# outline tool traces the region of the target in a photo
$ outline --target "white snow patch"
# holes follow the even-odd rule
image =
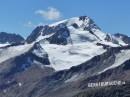
[[[76,74],[74,75],[70,78],[65,81],[65,83],[72,82],[79,80],[82,78],[83,78],[83,74]]]
[[[51,27],[59,25],[59,24],[67,22],[67,18],[66,20],[63,20],[55,23],[48,25]]]
[[[44,35],[46,36],[41,35],[37,38],[36,42],[38,42],[47,38],[51,37],[54,33],[48,35]]]
[[[99,43],[110,46],[111,47],[119,47],[120,45],[119,44],[115,44],[111,42],[105,41],[100,41]]]
[[[2,47],[10,45],[9,43],[4,43],[6,44],[0,44],[0,47]]]
[[[5,89],[2,91],[5,93],[7,93],[7,90]]]
[[[93,41],[97,41],[99,40],[95,37],[97,36],[92,35],[89,31],[85,31],[73,28],[71,25],[70,27],[68,27],[70,32],[71,38],[73,43],[79,43],[86,42],[90,41],[89,42]]]
[[[98,29],[91,29],[94,30],[94,34],[99,37],[102,41],[105,39],[107,34],[103,32]]]
[[[18,86],[21,87],[22,85],[21,81],[20,83],[19,81]]]
[[[48,54],[51,65],[56,71],[60,70],[69,69],[73,66],[76,66],[86,61],[91,59],[91,58],[95,56],[103,53],[104,52],[106,51],[101,47],[103,46],[96,46],[96,45],[92,43],[86,43],[88,42],[84,43],[83,43],[71,45],[64,45],[66,46],[62,45],[48,44],[43,44],[42,46],[44,49]]]
[[[82,27],[83,21],[81,21],[80,22],[79,17],[74,17],[72,18],[63,20],[49,25],[50,27],[55,26],[56,26],[63,23],[67,24],[67,26],[71,26],[74,22],[75,23],[80,27],[81,25]],[[89,21],[84,22],[86,21],[83,22],[87,24],[88,22]]]

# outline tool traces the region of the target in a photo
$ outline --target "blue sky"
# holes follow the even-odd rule
[[[11,33],[18,33],[25,37],[28,35],[29,35],[36,25],[43,24],[47,24],[64,19],[73,17],[77,16],[86,15],[92,18],[96,23],[104,32],[113,33],[121,33],[126,34],[130,36],[130,0],[0,0],[0,32],[3,31]]]

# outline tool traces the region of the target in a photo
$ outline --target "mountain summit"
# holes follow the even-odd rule
[[[43,26],[39,26],[35,29],[33,31],[30,36],[27,37],[27,42],[30,43],[34,42],[35,41],[41,41],[52,44],[59,44],[63,45],[75,43],[90,42],[96,42],[94,41],[107,43],[112,42],[114,44],[116,44],[125,45],[125,44],[122,40],[118,38],[118,39],[112,35],[102,32],[101,30],[95,23],[92,19],[86,16],[79,16],[81,17],[76,17],[68,19],[58,22],[57,22],[53,24]]]
[[[80,37],[84,39],[81,40],[85,39],[85,35],[87,39],[88,38],[90,37],[84,34],[90,34],[88,33],[92,34],[96,33],[98,35],[98,34],[102,35],[100,37],[101,37],[105,34],[101,32],[97,32],[95,31],[100,31],[100,29],[93,21],[93,20],[86,16],[82,16],[80,17],[76,17],[69,19],[64,20],[59,22],[54,23],[54,24],[42,26],[38,26],[27,39],[27,42],[31,42],[36,41],[36,39],[43,37],[47,35],[51,35],[50,37],[48,36],[47,38],[45,37],[47,41],[49,41],[51,43],[55,43],[56,41],[60,43],[57,44],[64,44],[64,45],[71,41],[71,35],[72,37],[73,38],[74,35],[75,39],[77,37],[79,40],[76,41],[80,41]],[[98,38],[99,40],[99,37],[97,36],[96,35],[92,37],[94,38],[93,40]],[[82,35],[80,36],[78,36],[78,34]],[[77,33],[80,31],[81,33]],[[72,36],[71,34],[73,34],[73,36]]]

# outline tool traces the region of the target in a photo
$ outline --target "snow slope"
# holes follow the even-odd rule
[[[7,60],[16,56],[18,56],[22,54],[23,54],[29,50],[30,50],[33,45],[34,44],[26,44],[24,45],[14,46],[2,49],[0,49],[0,63],[1,63]]]
[[[73,43],[80,43],[90,41],[90,42],[94,41],[98,41],[98,39],[88,31],[78,30],[80,29],[75,29],[75,28],[71,26],[69,27],[68,27],[70,32],[71,38]]]
[[[0,44],[0,47],[3,47],[11,44],[8,43],[4,44]]]
[[[64,47],[64,45],[48,44],[43,44],[43,45],[41,44],[45,51],[48,53],[50,62],[51,62],[51,66],[56,70],[60,70],[69,69],[73,66],[76,66],[86,61],[91,59],[91,58],[95,56],[103,53],[104,52],[106,51],[101,47],[103,46],[96,46],[95,44],[91,43],[81,43],[79,44],[69,45],[65,45]]]

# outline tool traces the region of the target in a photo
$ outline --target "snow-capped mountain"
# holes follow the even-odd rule
[[[122,40],[117,38],[112,35],[102,32],[100,28],[95,24],[93,20],[86,16],[82,16],[80,17],[76,17],[64,20],[53,24],[42,26],[38,26],[27,39],[28,44],[29,43],[38,42],[43,49],[47,52],[49,56],[50,66],[54,68],[56,70],[60,70],[69,69],[73,66],[76,66],[86,61],[91,59],[93,57],[101,54],[105,52],[106,50],[101,46],[103,45],[98,46],[97,44],[102,44],[107,45],[111,47],[117,47],[123,45],[128,45]]]
[[[48,41],[49,43],[56,44],[65,44],[63,45],[76,42],[78,43],[79,42],[93,41],[104,40],[106,36],[106,34],[100,31],[100,29],[89,17],[83,16],[81,17],[76,17],[69,19],[64,20],[50,25],[42,26],[38,26],[33,32],[27,39],[27,42],[31,42],[41,40],[41,39],[43,40],[44,38],[44,41]],[[32,37],[35,36],[35,38],[31,39],[29,38]],[[48,36],[48,37],[43,37],[47,35]],[[52,35],[50,36],[49,37],[48,35]]]
[[[129,65],[130,63],[130,39],[127,35],[117,34],[113,35],[108,33],[103,32],[90,17],[84,16],[75,17],[58,22],[48,25],[43,25],[36,27],[33,31],[27,38],[25,42],[16,43],[9,45],[0,47],[0,96],[3,97],[8,93],[8,97],[12,97],[12,95],[16,97],[72,97],[78,93],[88,89],[87,84],[90,82],[100,81],[115,80],[122,80],[130,81],[129,75],[130,69]],[[4,38],[5,36],[1,37]]]

